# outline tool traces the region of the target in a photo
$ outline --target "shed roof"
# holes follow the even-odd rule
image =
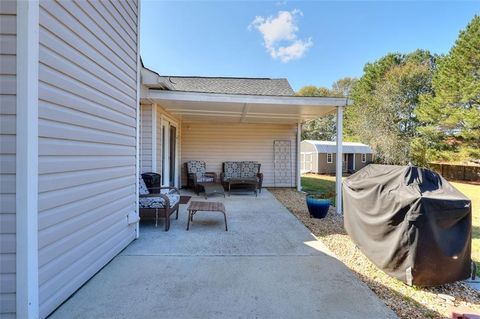
[[[370,154],[374,153],[371,147],[365,144],[354,142],[343,142],[342,145],[343,153],[357,153]],[[308,143],[314,145],[316,149],[317,153],[336,153],[336,141],[327,141],[309,140],[305,140],[301,143]]]

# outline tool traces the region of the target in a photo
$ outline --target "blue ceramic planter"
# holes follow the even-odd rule
[[[331,199],[322,199],[316,198],[312,195],[307,195],[306,200],[307,205],[310,215],[310,217],[317,218],[324,218],[327,214],[331,203]]]

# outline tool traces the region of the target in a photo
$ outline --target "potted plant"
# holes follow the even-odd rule
[[[327,214],[333,198],[335,197],[335,192],[307,192],[306,197],[306,203],[311,217],[316,218],[324,218]]]

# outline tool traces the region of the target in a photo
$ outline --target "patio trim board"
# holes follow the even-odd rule
[[[178,101],[182,101],[222,103],[238,103],[243,104],[247,103],[264,104],[289,105],[322,106],[341,106],[350,105],[347,98],[317,97],[282,96],[269,96],[253,95],[231,94],[209,93],[178,91],[155,90],[149,89],[141,99],[146,99]]]
[[[38,86],[39,70],[38,66],[39,60],[39,1],[17,1],[17,100],[16,135],[17,139],[16,146],[16,292],[16,315],[20,318],[38,318],[39,312],[38,257]]]

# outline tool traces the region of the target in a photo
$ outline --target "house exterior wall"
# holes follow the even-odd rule
[[[140,120],[141,131],[140,144],[141,149],[140,154],[140,173],[151,172],[152,170],[152,113],[152,105],[141,105]]]
[[[180,144],[181,126],[181,121],[166,111],[158,104],[145,104],[141,106],[141,121],[140,152],[141,166],[140,173],[149,172],[153,171],[162,174],[163,155],[162,152],[162,118],[165,124],[168,121],[172,121],[177,129],[177,139],[176,152],[178,169],[180,165],[181,143]],[[176,185],[180,185],[180,174],[178,174],[178,178],[176,181]],[[154,165],[151,164],[153,163],[157,164],[153,170]],[[155,147],[152,146],[155,142]]]
[[[317,173],[322,174],[335,174],[336,172],[336,154],[333,154],[333,156],[332,163],[327,163],[327,154],[325,153],[318,153],[318,168]]]
[[[0,1],[0,200],[1,204],[0,215],[0,318],[15,318],[16,308],[16,1]]]
[[[134,239],[136,234],[136,224],[128,222],[128,216],[136,212],[136,192],[137,78],[138,4],[136,0],[126,1],[78,1],[40,1],[39,58],[39,124],[38,241],[39,287],[40,318],[44,318],[64,301]]]
[[[332,163],[327,163],[327,154],[325,153],[318,153],[318,169],[315,173],[324,174],[335,174],[336,170],[335,168],[336,164],[336,154],[333,154],[333,159]],[[372,162],[372,154],[367,154],[367,161],[364,163],[361,162],[361,158],[362,154],[357,153],[356,155],[355,153],[355,171],[359,170],[367,165]]]
[[[366,162],[364,163],[363,164],[361,160],[362,154],[355,154],[355,171],[357,171],[364,167],[373,162],[373,154],[366,154]]]
[[[156,158],[155,156],[156,162],[157,172],[161,172],[162,162],[162,146],[161,148],[162,140],[162,129],[161,124],[162,116],[162,112],[161,108],[156,105],[153,106],[156,108],[156,133],[155,131],[156,137],[156,141],[157,145],[156,150]]]
[[[219,175],[222,170],[222,163],[225,161],[238,161],[247,160],[258,161],[261,165],[261,171],[264,175],[264,186],[274,186],[274,157],[273,144],[274,140],[291,140],[292,168],[291,174],[292,178],[292,183],[275,186],[294,187],[296,183],[296,125],[258,124],[232,123],[225,124],[209,123],[182,123],[181,148],[181,161],[182,185],[186,185],[186,175],[184,163],[190,160],[202,160],[206,162],[207,170],[215,172]]]

